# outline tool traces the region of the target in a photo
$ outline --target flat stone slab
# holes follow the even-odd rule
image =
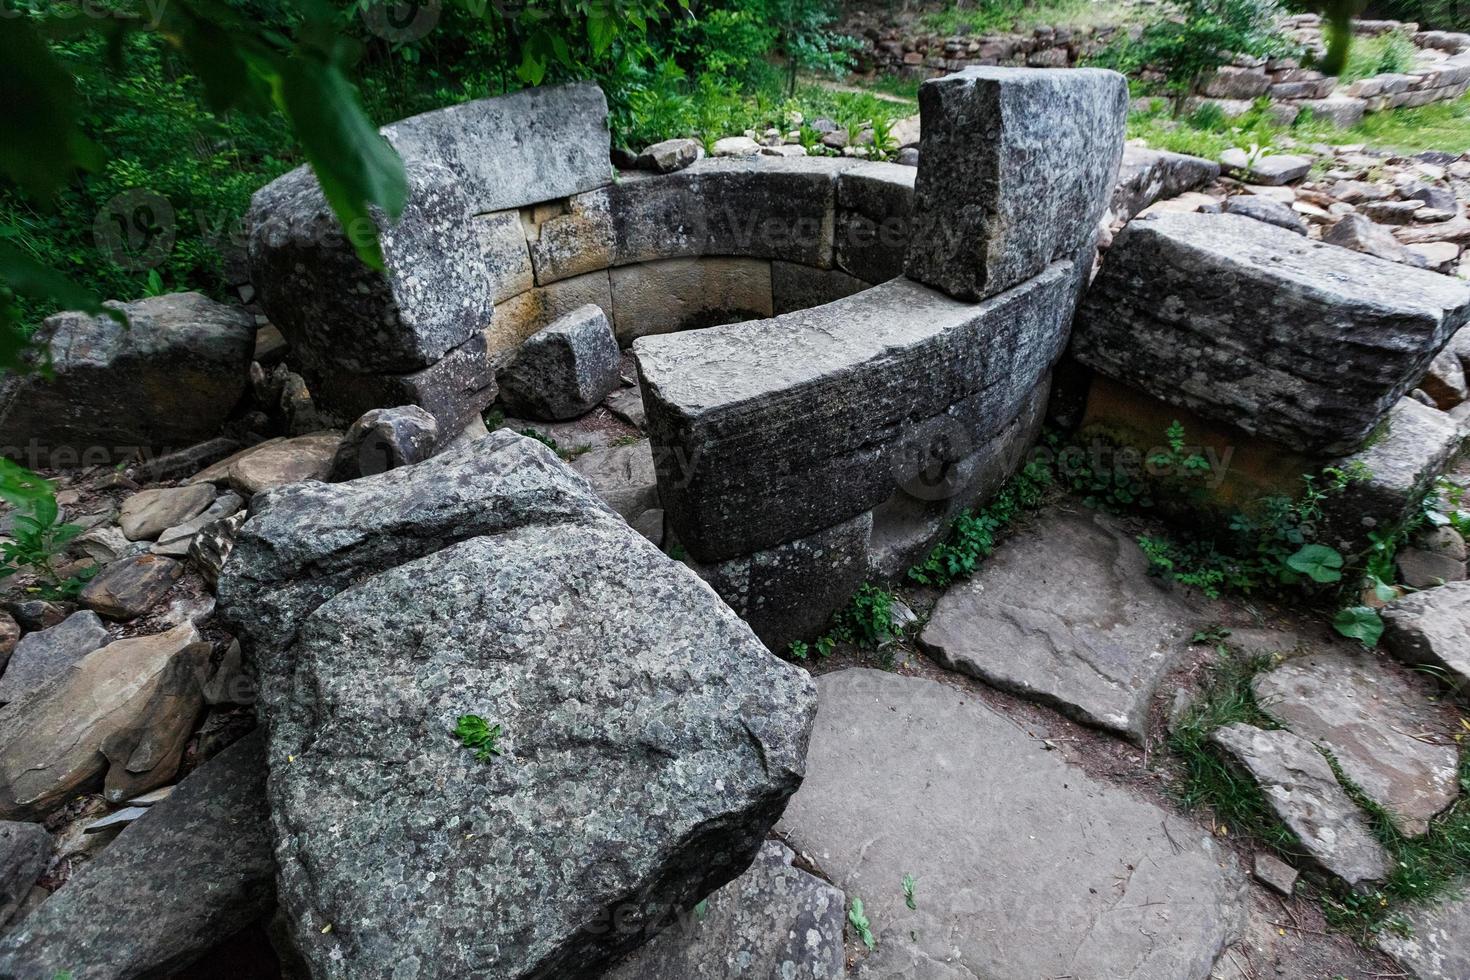
[[[1168,402],[1312,454],[1348,453],[1361,447],[1390,408],[1418,382],[1435,355],[1470,315],[1470,287],[1447,276],[1408,268],[1325,244],[1240,215],[1173,214],[1130,223],[1113,243],[1079,310],[1071,350],[1083,364]]]
[[[1273,720],[1331,752],[1347,778],[1388,811],[1401,831],[1413,837],[1427,832],[1429,819],[1447,808],[1458,796],[1458,750],[1451,738],[1457,727],[1451,714],[1429,702],[1425,692],[1384,662],[1366,654],[1333,650],[1302,655],[1256,677],[1252,686],[1258,704]]]
[[[842,892],[823,880],[793,866],[794,852],[778,841],[766,841],[749,871],[718,891],[608,973],[602,980],[729,980],[733,978],[797,980],[837,980],[846,977],[844,935],[846,902]]]
[[[1402,908],[1397,913],[1409,925],[1408,936],[1391,929],[1383,929],[1377,936],[1377,945],[1405,970],[1411,971],[1418,980],[1462,980],[1470,975],[1470,878],[1462,878],[1447,898],[1440,902]]]
[[[15,701],[43,686],[47,681],[70,668],[84,657],[108,643],[110,638],[106,628],[94,612],[85,610],[73,614],[61,623],[48,629],[27,634],[18,643],[9,663],[0,674],[0,704]]]
[[[925,651],[944,666],[976,676],[990,684],[1052,706],[1080,720],[1142,742],[1147,729],[1149,702],[1160,678],[1185,650],[1199,613],[1190,603],[1147,574],[1147,562],[1134,540],[1104,514],[1058,512],[1007,540],[974,577],[951,588],[939,601],[919,639]]]
[[[1393,869],[1390,856],[1373,835],[1365,815],[1350,799],[1319,750],[1305,739],[1285,730],[1266,731],[1247,724],[1234,724],[1215,730],[1210,739],[1239,763],[1258,784],[1274,812],[1288,826],[1316,862],[1351,886],[1385,879]]]
[[[1195,825],[1084,774],[967,692],[938,683],[874,670],[850,669],[818,677],[819,707],[808,756],[807,777],[780,824],[793,848],[810,857],[849,899],[861,898],[879,946],[856,969],[859,977],[971,980],[977,977],[1159,978],[1201,980],[1243,926],[1245,879],[1228,854]],[[907,907],[902,882],[907,874],[916,877],[915,910]]]
[[[1385,626],[1383,643],[1394,656],[1408,664],[1437,668],[1446,684],[1462,689],[1470,680],[1470,582],[1461,581],[1407,595],[1391,603],[1381,611]]]

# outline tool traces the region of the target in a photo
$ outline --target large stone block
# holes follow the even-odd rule
[[[588,83],[530,88],[507,95],[454,105],[395,122],[381,132],[407,161],[434,161],[454,173],[473,214],[497,211],[576,194],[611,182],[612,175],[606,98],[596,84]]]
[[[491,323],[491,281],[477,228],[469,219],[470,209],[460,177],[442,165],[407,159],[410,195],[402,217],[391,224],[381,213],[374,216],[387,271],[378,273],[361,262],[327,201],[314,175],[304,166],[256,191],[249,216],[251,276],[263,306],[302,362],[324,369],[366,373],[405,373],[427,366]]]
[[[976,300],[1002,292],[1043,271],[1052,261],[1073,257],[1092,236],[1112,194],[1123,147],[1128,88],[1121,74],[1095,69],[1056,71],[1033,69],[975,68],[924,83],[919,92],[924,142],[915,186],[912,236],[905,267],[907,276],[962,299]]]
[[[9,373],[0,380],[0,454],[34,467],[72,467],[121,461],[139,450],[178,450],[215,436],[245,391],[255,331],[252,317],[241,309],[221,305],[197,293],[180,293],[112,305],[128,315],[128,328],[109,317],[72,312],[56,314],[42,323],[37,339],[51,363],[52,375]]]
[[[853,160],[809,157],[789,158],[753,157],[703,160],[682,171],[662,176],[628,175],[607,190],[614,227],[614,262],[619,265],[677,257],[720,255],[780,259],[826,269],[832,266],[837,175],[854,164]]]
[[[1436,353],[1470,315],[1470,289],[1452,279],[1309,240],[1283,229],[1234,215],[1168,214],[1129,225],[1114,243],[1082,304],[1072,346],[1077,359],[1100,373],[1135,386],[1167,402],[1308,453],[1347,453],[1360,447],[1391,407],[1417,382]]]
[[[522,220],[517,210],[475,216],[471,219],[481,243],[483,257],[490,280],[490,293],[493,302],[499,304],[535,286],[534,272]]]
[[[981,304],[961,303],[902,277],[828,305],[767,320],[639,339],[635,346],[654,451],[688,464],[660,476],[660,494],[677,535],[697,560],[709,562],[746,555],[832,527],[875,507],[932,460],[929,446],[956,460],[1010,424],[1065,345],[1076,282],[1072,263],[1060,261],[1027,283]]]
[[[916,174],[915,167],[876,162],[862,164],[845,171],[839,176],[835,241],[835,261],[839,268],[869,283],[884,282],[903,274],[904,259],[910,238],[910,224]]]
[[[532,419],[554,421],[573,419],[590,411],[619,385],[619,349],[606,314],[597,305],[589,304],[571,312],[525,340],[513,358],[497,375],[502,402],[509,413]]]
[[[773,316],[771,262],[761,258],[713,257],[709,258],[680,258],[636,264],[610,270],[616,333],[621,344],[628,345],[637,337]]]
[[[279,871],[277,893],[291,933],[314,978],[389,978],[429,969],[442,975],[507,977],[594,976],[707,894],[744,872],[804,774],[803,759],[815,709],[814,686],[804,672],[777,661],[692,572],[667,558],[596,499],[590,487],[538,442],[503,431],[420,464],[343,484],[298,484],[258,499],[219,584],[220,604],[261,676],[258,710],[268,724],[269,798]],[[497,754],[465,747],[455,735],[457,720],[470,713],[502,729]]]
[[[544,286],[559,280],[609,267],[614,261],[615,230],[610,195],[605,188],[525,209],[523,221],[537,284]]]

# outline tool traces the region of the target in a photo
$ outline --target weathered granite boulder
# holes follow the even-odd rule
[[[0,455],[46,467],[71,467],[121,461],[137,451],[173,451],[215,436],[246,390],[255,329],[253,318],[243,310],[217,303],[197,293],[180,293],[109,305],[126,313],[130,327],[103,315],[59,313],[45,320],[37,337],[49,356],[54,376],[8,374],[0,380]]]
[[[912,234],[905,265],[906,275],[960,299],[973,301],[1001,293],[1044,271],[1054,261],[1075,257],[1089,243],[1112,194],[1123,149],[1128,93],[1123,76],[1098,69],[1055,71],[1035,69],[973,68],[924,83],[919,92],[924,142],[915,185]]]
[[[1470,975],[1470,900],[1470,878],[1462,876],[1452,884],[1446,895],[1427,903],[1409,905],[1398,910],[1398,918],[1407,928],[1381,930],[1376,936],[1376,944],[1402,968],[1421,980],[1456,980]]]
[[[1129,144],[1124,147],[1110,208],[1115,217],[1127,221],[1156,201],[1174,197],[1215,180],[1220,174],[1220,164],[1203,158]]]
[[[454,174],[469,206],[466,213],[482,214],[569,196],[611,183],[610,146],[606,99],[596,84],[584,82],[566,85],[528,88],[506,95],[457,104],[404,119],[384,127],[382,133],[406,161],[428,161],[442,166]]]
[[[81,978],[169,976],[190,965],[206,951],[267,914],[273,902],[274,863],[268,834],[263,737],[257,733],[240,740],[186,778],[168,798],[151,807],[16,928],[0,937],[0,976],[22,980],[46,980],[66,974]]]
[[[1384,646],[1396,657],[1408,664],[1434,668],[1445,682],[1456,689],[1462,689],[1470,680],[1470,582],[1461,581],[1407,595],[1387,605],[1381,612],[1385,627],[1383,637]]]
[[[9,663],[0,674],[0,704],[17,700],[42,686],[52,678],[64,672],[78,661],[109,642],[108,630],[93,611],[81,611],[73,614],[58,625],[25,635],[17,645]]]
[[[711,896],[706,901],[603,976],[603,980],[728,980],[741,977],[789,980],[842,980],[846,975],[844,956],[845,895],[830,884],[794,866],[795,853],[778,841],[766,841],[749,870]]]
[[[0,820],[41,818],[96,781],[108,765],[101,746],[118,733],[137,730],[148,715],[154,696],[169,676],[170,664],[200,640],[194,625],[186,623],[166,633],[116,641],[82,658],[73,668],[22,699],[0,708]]]
[[[337,449],[330,477],[334,480],[349,480],[420,462],[429,457],[439,439],[439,426],[434,417],[416,404],[394,408],[374,409],[364,414],[348,429]]]
[[[1061,261],[1021,286],[979,304],[962,303],[903,277],[827,305],[766,320],[638,339],[635,343],[651,440],[660,459],[679,465],[660,466],[660,496],[681,542],[701,563],[739,557],[831,528],[876,506],[912,476],[920,458],[910,451],[944,433],[954,459],[962,458],[1013,420],[1064,346],[1075,285],[1072,264]]]
[[[1376,839],[1366,817],[1339,784],[1327,761],[1312,743],[1287,731],[1268,731],[1240,723],[1222,727],[1211,734],[1211,741],[1237,762],[1258,784],[1266,800],[1279,819],[1294,833],[1311,859],[1352,887],[1385,880],[1394,866],[1387,851]]]
[[[37,880],[45,870],[51,856],[52,841],[49,833],[39,824],[26,822],[0,821],[0,927],[4,926],[22,906]]]
[[[261,676],[259,711],[269,726],[270,796],[281,900],[294,940],[315,977],[391,977],[419,971],[511,977],[588,975],[605,966],[745,869],[801,778],[815,695],[807,675],[774,659],[697,578],[639,537],[541,444],[502,430],[422,463],[343,484],[300,484],[259,497],[219,585],[221,604]],[[458,718],[471,713],[500,728],[499,755],[466,747],[454,735]]]
[[[1419,380],[1431,359],[1470,315],[1470,289],[1450,278],[1396,266],[1308,240],[1283,229],[1234,215],[1168,214],[1129,224],[1114,242],[1078,313],[1072,347],[1075,358],[1098,372],[1142,389],[1158,398],[1306,452],[1321,454],[1349,452],[1360,446],[1393,405]]]
[[[587,304],[562,317],[526,340],[512,359],[497,375],[501,400],[510,414],[537,420],[562,421],[588,413],[619,385],[619,348],[606,314],[597,305]]]
[[[252,281],[259,291],[259,301],[307,367],[323,371],[401,374],[425,368],[490,324],[492,311],[489,279],[461,177],[442,165],[412,158],[406,160],[410,194],[402,216],[394,223],[377,213],[374,218],[387,271],[375,271],[361,262],[310,169],[302,166],[256,191],[248,218]]]

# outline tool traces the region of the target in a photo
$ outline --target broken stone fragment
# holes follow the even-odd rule
[[[145,554],[117,561],[105,568],[83,588],[77,599],[84,605],[109,619],[127,621],[142,616],[153,608],[173,586],[183,573],[183,565],[167,557]]]
[[[1461,689],[1470,682],[1470,582],[1458,582],[1407,595],[1388,604],[1381,612],[1385,626],[1383,644],[1395,657],[1411,665],[1435,668],[1441,680],[1453,688]]]
[[[119,514],[119,523],[124,534],[130,541],[153,540],[164,530],[191,519],[204,511],[214,501],[215,491],[211,485],[204,483],[171,488],[145,489],[128,498],[124,503]]]
[[[96,614],[89,610],[75,613],[56,626],[28,634],[17,644],[8,664],[0,675],[0,704],[15,701],[38,689],[54,677],[64,672],[84,657],[107,644],[110,638],[106,628]]]
[[[348,429],[337,449],[330,477],[336,481],[352,479],[419,462],[429,457],[439,440],[439,426],[434,416],[419,406],[410,405],[393,408],[373,409],[362,416]]]
[[[536,420],[559,421],[575,418],[590,411],[619,385],[619,348],[605,312],[590,303],[562,317],[526,340],[508,365],[497,374],[501,399],[508,413]]]
[[[41,824],[0,820],[0,929],[15,915],[27,898],[36,882],[45,871],[51,857],[52,843],[51,836]],[[0,970],[4,970],[4,961],[0,958]]]

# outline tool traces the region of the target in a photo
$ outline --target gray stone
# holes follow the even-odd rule
[[[1080,309],[1071,345],[1073,356],[1094,370],[1208,417],[1313,454],[1350,452],[1360,447],[1389,410],[1416,383],[1435,354],[1470,315],[1470,289],[1444,276],[1397,267],[1305,239],[1288,231],[1235,215],[1170,214],[1131,223],[1115,240]]]
[[[148,812],[148,808],[139,806],[129,806],[111,813],[86,825],[83,829],[83,834],[95,834],[121,830],[124,827],[129,825]]]
[[[1220,160],[1223,169],[1241,174],[1250,182],[1267,186],[1280,186],[1298,181],[1306,177],[1310,171],[1312,161],[1308,158],[1285,154],[1270,153],[1252,158],[1243,149],[1231,148],[1222,152]]]
[[[1203,158],[1129,144],[1124,147],[1117,181],[1111,201],[1111,211],[1116,218],[1127,221],[1157,201],[1176,197],[1214,181],[1220,174],[1220,164]]]
[[[919,640],[925,650],[944,666],[977,676],[993,685],[1056,707],[1083,722],[1117,732],[1140,744],[1147,733],[1149,704],[1160,679],[1187,649],[1192,624],[1200,612],[1148,574],[1147,563],[1130,534],[1104,515],[1059,513],[1007,540],[970,580],[952,587],[938,602]]]
[[[126,313],[130,325],[126,327],[107,316],[67,312],[46,318],[35,338],[51,363],[52,375],[7,373],[0,384],[0,456],[26,460],[41,452],[49,455],[33,465],[62,468],[122,461],[141,451],[168,451],[215,437],[246,389],[254,331],[253,318],[240,308],[226,306],[193,292],[159,296],[111,306]]]
[[[188,555],[191,564],[197,569],[212,588],[217,582],[219,574],[234,545],[236,534],[248,515],[243,511],[203,526],[190,542]]]
[[[1322,236],[1324,242],[1369,255],[1386,261],[1413,266],[1420,264],[1415,255],[1398,242],[1389,230],[1360,214],[1345,214]]]
[[[51,856],[52,842],[50,834],[39,824],[22,822],[0,821],[0,927],[4,926],[21,908],[36,882],[45,871]]]
[[[1384,646],[1397,658],[1410,665],[1432,667],[1443,681],[1458,690],[1470,682],[1470,582],[1461,581],[1404,596],[1388,604],[1381,612],[1385,627],[1383,637]]]
[[[1209,74],[1200,90],[1203,95],[1214,98],[1239,99],[1251,100],[1263,95],[1271,88],[1272,78],[1261,68],[1245,68],[1232,65],[1224,65]]]
[[[614,307],[608,270],[602,270],[554,282],[549,286],[530,289],[497,306],[495,323],[485,332],[487,347],[493,365],[497,367],[503,364],[526,339],[558,319],[588,304],[596,305],[613,321]]]
[[[659,508],[656,465],[648,440],[641,440],[634,443],[593,450],[578,455],[571,463],[571,468],[583,476],[606,504],[631,524],[648,510]]]
[[[1428,703],[1423,690],[1370,655],[1330,650],[1297,657],[1253,680],[1254,697],[1269,717],[1331,752],[1345,775],[1371,799],[1385,808],[1400,830],[1411,837],[1426,833],[1429,819],[1447,808],[1458,795],[1458,751],[1450,736],[1457,727],[1442,707]],[[1442,743],[1429,741],[1436,733],[1443,736]]]
[[[1296,869],[1268,852],[1259,852],[1254,859],[1253,875],[1260,881],[1282,896],[1291,897],[1299,875]]]
[[[881,283],[902,275],[909,242],[916,169],[895,164],[874,162],[861,164],[843,172],[838,179],[837,213],[835,231],[835,262],[840,269],[868,283]]]
[[[11,615],[7,612],[0,611],[0,671],[4,670],[22,634],[19,626]]]
[[[526,209],[523,213],[523,224],[537,284],[544,286],[559,280],[607,268],[613,262],[614,222],[608,208],[612,207],[609,193],[596,191]]]
[[[174,585],[183,573],[183,565],[167,557],[145,554],[120,560],[106,567],[84,587],[78,597],[81,604],[110,619],[126,621],[139,617],[150,611]]]
[[[1217,957],[1243,926],[1245,881],[1230,855],[1196,825],[1074,767],[970,692],[930,681],[871,670],[845,670],[818,677],[819,709],[808,757],[808,776],[781,821],[790,845],[813,860],[848,897],[861,897],[879,946],[860,966],[860,975],[897,978],[1050,977],[1205,979]],[[911,873],[917,880],[914,910],[907,909],[901,883]]]
[[[739,257],[675,258],[637,264],[610,270],[613,306],[617,316],[615,328],[620,344],[629,344],[638,337],[773,316],[772,263],[764,259]]]
[[[0,975],[22,978],[51,978],[66,972],[78,977],[172,976],[210,949],[268,913],[273,903],[274,868],[265,802],[263,738],[257,735],[241,740],[186,778],[168,800],[151,807],[17,927],[0,937]]]
[[[1458,211],[1458,201],[1452,188],[1427,184],[1420,182],[1414,182],[1400,189],[1401,196],[1409,200],[1422,201],[1427,207],[1454,213]]]
[[[1121,74],[1095,69],[1056,71],[1033,69],[973,68],[924,83],[919,92],[925,142],[915,185],[912,239],[905,266],[907,276],[970,302],[1001,293],[1044,271],[1053,261],[1075,257],[1090,240],[1113,191],[1123,147],[1128,88]]]
[[[1460,878],[1446,897],[1434,902],[1396,908],[1396,915],[1408,928],[1402,929],[1384,928],[1376,934],[1376,944],[1403,969],[1410,971],[1419,980],[1459,980],[1470,975],[1470,944],[1466,944],[1470,929],[1470,878]]]
[[[462,179],[444,167],[408,157],[409,198],[403,213],[395,223],[375,211],[373,218],[384,256],[385,272],[362,264],[309,167],[293,170],[255,193],[248,219],[252,281],[260,291],[260,303],[289,342],[302,367],[327,374],[336,369],[363,374],[401,374],[425,368],[487,326],[491,319],[491,283]],[[330,397],[330,386],[315,385],[317,395]]]
[[[1277,817],[1291,830],[1312,860],[1353,888],[1385,880],[1394,867],[1388,852],[1375,838],[1367,819],[1339,784],[1327,761],[1311,742],[1288,731],[1267,731],[1239,722],[1216,729],[1210,740],[1243,767],[1257,784]]]
[[[102,742],[101,751],[109,763],[103,787],[103,796],[109,803],[119,804],[130,798],[175,781],[188,742],[204,709],[203,684],[208,675],[212,646],[207,641],[192,644],[169,661],[146,707],[139,712],[130,726],[114,733]]]
[[[207,483],[170,488],[145,489],[128,498],[123,504],[119,516],[119,524],[125,536],[131,541],[156,539],[163,530],[191,519],[204,512],[215,499],[215,488]]]
[[[844,606],[869,575],[868,551],[873,527],[872,513],[864,513],[838,525],[750,554],[704,564],[696,562],[691,566],[740,617],[746,621],[769,650],[782,651],[794,640],[810,640],[822,632],[833,613]]]
[[[614,416],[639,429],[643,429],[647,423],[642,401],[641,390],[636,386],[616,388],[603,402],[603,406]]]
[[[72,547],[97,563],[104,565],[146,549],[147,543],[131,543],[119,528],[113,525],[96,526],[78,536],[74,541]]]
[[[703,563],[744,556],[833,527],[877,506],[921,467],[920,447],[945,442],[953,459],[962,458],[1013,420],[1064,345],[1075,286],[1072,264],[1061,262],[1022,286],[980,304],[961,303],[902,277],[843,300],[769,320],[638,339],[635,344],[654,453],[685,462],[678,481],[660,478],[660,494],[676,536]]]
[[[46,600],[26,600],[7,603],[6,608],[22,629],[27,632],[49,628],[60,623],[75,610],[75,606],[69,603],[54,602]]]
[[[1425,207],[1423,202],[1414,200],[1400,200],[1365,203],[1358,206],[1358,213],[1379,224],[1407,225],[1413,222],[1415,212]]]
[[[842,893],[823,880],[793,866],[795,854],[779,841],[766,841],[749,870],[714,894],[608,973],[602,980],[728,980],[740,977],[791,980],[842,980],[846,975],[843,934],[846,902]]]
[[[575,418],[590,411],[619,385],[619,355],[617,343],[605,312],[590,303],[570,313],[535,334],[526,341],[508,365],[497,374],[501,401],[509,412],[540,420],[557,421]]]
[[[375,409],[364,414],[348,429],[337,448],[331,475],[332,480],[352,479],[420,462],[429,457],[439,440],[440,427],[433,416],[418,406],[409,405],[395,408]]]
[[[27,634],[17,645],[8,665],[0,676],[0,704],[15,701],[40,688],[52,678],[61,674],[87,655],[106,645],[110,638],[106,628],[94,612],[82,611],[73,614],[61,623],[48,629]]]
[[[101,748],[115,734],[134,730],[149,709],[154,695],[168,676],[169,665],[200,638],[194,626],[187,623],[166,633],[118,640],[88,655],[36,692],[0,708],[0,819],[32,819],[44,817],[101,776],[108,765]]]
[[[1291,103],[1291,107],[1298,112],[1304,110],[1310,113],[1313,121],[1321,122],[1343,129],[1354,127],[1362,121],[1369,103],[1364,99],[1346,95],[1328,95],[1327,97],[1308,99],[1298,102]],[[1331,79],[1323,81],[1331,83]]]
[[[565,85],[528,88],[502,96],[460,103],[401,120],[383,128],[382,133],[407,161],[432,161],[454,174],[468,205],[465,214],[499,211],[575,194],[608,184],[612,178],[606,97],[594,83],[582,82]]]
[[[1464,581],[1466,577],[1466,562],[1413,547],[1402,547],[1395,553],[1395,567],[1403,584],[1414,589],[1428,589],[1450,582]]]
[[[513,210],[475,216],[471,219],[481,243],[481,252],[491,283],[491,299],[498,304],[535,286],[534,273],[520,213]]]
[[[760,145],[753,139],[743,136],[730,136],[715,141],[712,148],[712,155],[716,157],[742,157],[757,154],[760,150]]]
[[[836,269],[827,270],[775,260],[771,264],[772,316],[811,308],[835,301],[865,290],[870,284]]]
[[[228,469],[229,482],[236,490],[247,496],[288,484],[306,480],[321,480],[330,476],[342,433],[327,431],[286,440],[264,443],[233,461]]]
[[[1303,235],[1307,235],[1307,226],[1292,208],[1285,204],[1255,195],[1243,194],[1226,198],[1223,209],[1225,213],[1241,215]]]
[[[683,169],[703,158],[705,149],[698,140],[686,138],[677,138],[662,141],[645,148],[637,159],[637,164],[640,168],[664,174]]]
[[[806,674],[767,655],[747,629],[687,570],[666,558],[598,501],[584,482],[535,441],[499,431],[460,451],[345,484],[299,484],[258,500],[219,585],[220,600],[261,676],[260,712],[269,728],[270,799],[279,871],[279,895],[296,944],[315,977],[389,977],[421,967],[449,974],[515,977],[591,975],[648,938],[648,933],[745,869],[799,781],[816,698]],[[502,755],[482,760],[453,737],[457,717],[468,712],[503,726]],[[417,801],[435,799],[426,820]]]
[[[167,529],[159,535],[158,541],[150,549],[150,553],[182,559],[188,555],[195,537],[205,528],[237,513],[244,505],[244,499],[236,493],[226,492],[218,497],[205,512],[182,524]]]
[[[1426,374],[1419,382],[1419,387],[1432,398],[1438,408],[1447,411],[1470,397],[1470,390],[1463,367],[1454,349],[1448,345],[1432,361]]]

